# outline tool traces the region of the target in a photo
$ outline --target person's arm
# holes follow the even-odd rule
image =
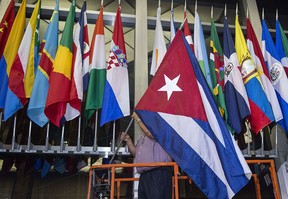
[[[127,133],[123,132],[122,132],[121,136],[121,140],[126,142],[126,143],[131,154],[135,157],[136,151],[136,147],[133,142],[129,135]]]
[[[138,123],[140,127],[147,137],[151,139],[155,139],[154,138],[153,136],[141,120],[138,115],[134,112],[132,115],[132,116]]]

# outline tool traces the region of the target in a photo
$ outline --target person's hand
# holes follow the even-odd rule
[[[129,135],[127,133],[123,132],[121,134],[120,140],[121,138],[121,140],[126,142],[131,141],[131,139]]]

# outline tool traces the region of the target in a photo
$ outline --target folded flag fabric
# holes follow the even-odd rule
[[[90,77],[87,94],[85,109],[85,116],[89,120],[96,110],[102,108],[103,97],[105,84],[106,80],[106,54],[104,29],[103,14],[103,6],[101,6],[98,18],[94,29],[94,33],[92,39],[90,54],[90,65],[91,69],[90,73]]]
[[[250,21],[248,17],[246,21],[247,27],[247,45],[252,58],[254,61],[261,79],[262,84],[267,97],[271,105],[273,111],[274,117],[276,122],[283,119],[282,111],[281,110],[280,105],[277,98],[276,93],[270,80],[270,77],[268,69],[264,60],[264,58],[259,44],[257,38]]]
[[[248,97],[251,113],[248,119],[250,123],[251,128],[253,132],[258,133],[266,126],[275,120],[271,106],[263,89],[259,74],[256,68],[256,66],[248,50],[247,44],[240,26],[237,14],[235,21],[235,46],[238,59],[240,63],[243,80],[246,90]]]
[[[100,126],[103,126],[105,123],[122,118],[130,114],[129,84],[128,69],[124,36],[123,32],[121,16],[121,8],[120,3],[118,6],[112,39],[108,62],[107,71],[107,77],[105,85],[102,109],[100,121]]]
[[[31,96],[27,110],[27,114],[30,119],[36,124],[41,127],[42,127],[49,121],[45,114],[44,115],[44,110],[48,93],[49,85],[49,78],[51,73],[53,69],[53,64],[58,47],[58,43],[59,11],[59,1],[57,0],[54,11],[51,17],[50,22],[45,33],[43,43],[43,48],[41,56],[37,70],[34,84]]]
[[[18,49],[22,40],[23,35],[24,35],[26,17],[26,0],[23,0],[16,16],[7,41],[6,44],[3,54],[0,61],[0,108],[4,108],[8,86],[8,80],[13,62],[14,62],[15,56],[17,55]]]
[[[73,41],[73,30],[75,15],[75,0],[71,4],[70,8],[64,28],[60,43],[57,52],[55,56],[55,60],[53,64],[53,70],[50,75],[50,80],[49,78],[50,85],[46,101],[44,112],[48,119],[56,126],[60,127],[61,123],[61,120],[66,112],[67,103],[70,99],[71,82],[72,70],[72,61],[73,53],[72,55]]]
[[[35,67],[35,61],[38,62],[38,45],[36,46],[34,44],[38,42],[38,38],[40,15],[41,1],[39,0],[36,4],[24,34],[19,48],[12,65],[10,71],[8,82],[8,87],[6,95],[4,110],[4,120],[7,120],[9,118],[26,104],[31,95],[32,89],[34,83],[35,73],[34,75]]]
[[[231,127],[236,133],[240,133],[242,130],[243,123],[246,118],[250,115],[250,108],[248,98],[239,67],[240,67],[237,55],[235,49],[234,45],[227,21],[226,16],[224,19],[224,33],[223,37],[224,47],[224,61],[225,81],[224,90],[226,106],[228,114],[228,123]]]

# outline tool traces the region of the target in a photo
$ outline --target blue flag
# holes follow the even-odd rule
[[[278,122],[285,130],[287,134],[288,131],[288,89],[287,91],[288,80],[280,58],[277,52],[271,36],[267,26],[264,19],[263,21],[262,19],[262,45],[264,58],[269,71],[270,76],[272,84],[274,87],[282,112],[283,116],[283,120],[278,121]]]
[[[59,4],[58,0],[57,0],[53,15],[52,16],[44,37],[44,47],[37,70],[35,80],[30,100],[27,111],[27,114],[30,119],[39,126],[42,127],[48,122],[48,119],[44,113],[44,110],[47,96],[49,87],[49,76],[52,71],[54,59],[58,48],[58,38],[59,16]]]

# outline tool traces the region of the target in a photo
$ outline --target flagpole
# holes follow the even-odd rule
[[[213,4],[211,7],[211,18],[213,18],[213,13],[214,15],[213,10]]]
[[[184,24],[187,19],[187,15],[186,15],[179,28],[179,30],[181,30]]]
[[[225,2],[224,11],[224,17],[228,16],[227,15],[227,4]]]
[[[249,12],[248,7],[247,5],[246,16],[247,20],[249,17]]]
[[[264,135],[263,130],[260,131],[261,139],[261,156],[264,157]]]
[[[111,164],[118,152],[123,142],[123,141],[121,138],[120,141],[115,152],[110,160],[109,164]],[[133,122],[134,118],[132,117],[124,133],[126,134],[130,128]]]
[[[15,147],[15,143],[16,145],[15,140],[16,135],[15,137],[16,131],[16,126],[17,116],[15,113],[14,119],[13,128],[12,143],[12,151],[14,151]]]
[[[101,0],[101,6],[103,6],[103,0]]]
[[[264,20],[264,6],[262,9],[262,20]]]
[[[236,3],[236,6],[235,11],[237,17],[238,15],[238,3]]]
[[[276,21],[278,21],[278,9],[276,9]]]
[[[50,123],[51,122],[48,122],[46,130],[46,134],[45,147],[45,151],[47,152],[48,151],[49,137]]]
[[[64,136],[65,126],[65,122],[62,126],[62,132],[61,137],[60,148],[60,152],[63,152],[64,148]]]
[[[197,12],[197,0],[195,2],[195,12]]]
[[[29,128],[28,139],[27,143],[28,141],[27,146],[27,150],[30,151],[31,145],[31,136],[32,126],[32,122],[30,119],[29,124]]]
[[[186,12],[186,0],[185,0],[184,5],[184,12]]]
[[[113,124],[113,132],[112,137],[113,135],[112,139],[111,144],[111,151],[114,152],[115,152],[115,134],[116,126],[116,122],[114,119]]]
[[[0,131],[1,133],[2,125],[2,118],[3,112],[1,110],[0,115]]]
[[[78,119],[78,130],[77,145],[77,152],[81,151],[80,150],[80,138],[81,124],[81,116],[79,116]]]
[[[94,138],[93,149],[94,153],[97,149],[97,141],[98,127],[98,110],[96,110],[95,115],[95,119],[94,134]]]
[[[245,121],[247,130],[248,138],[248,144],[247,148],[248,152],[247,151],[248,157],[251,157],[251,146],[250,145],[251,139],[250,139],[252,135],[251,134],[249,126],[249,124],[250,123],[246,122]]]
[[[276,130],[275,134],[276,132],[275,139],[275,156],[278,157],[278,124],[276,124]]]

